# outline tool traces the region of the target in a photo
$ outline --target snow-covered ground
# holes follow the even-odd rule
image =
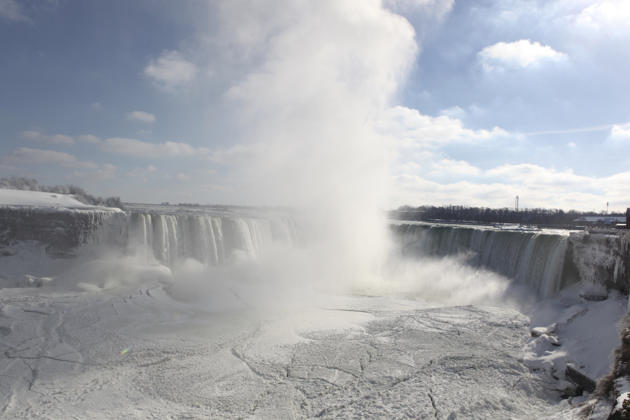
[[[571,294],[524,309],[481,305],[445,306],[402,297],[334,296],[297,291],[294,296],[273,295],[261,284],[239,281],[219,283],[210,290],[198,291],[194,282],[184,294],[176,274],[163,266],[145,266],[104,260],[64,273],[62,266],[57,268],[59,275],[42,284],[0,289],[0,413],[7,418],[242,418],[363,417],[394,418],[572,418],[576,412],[570,410],[586,398],[560,400],[566,384],[562,370],[567,361],[593,377],[607,373],[610,351],[618,344],[616,322],[625,311],[625,299],[615,296],[604,302],[582,302]],[[106,272],[121,279],[116,283],[95,281]],[[548,327],[537,337],[530,337],[531,327]]]
[[[144,286],[121,295],[98,292],[58,292],[33,289],[2,290],[0,328],[4,358],[0,359],[0,409],[5,418],[162,418],[257,417],[261,418],[346,417],[531,418],[553,413],[559,401],[542,376],[530,372],[522,359],[522,348],[528,337],[528,318],[511,309],[473,307],[423,308],[415,302],[384,298],[340,297],[321,306],[262,313],[252,309],[217,313],[172,299],[161,285]]]
[[[533,329],[540,334],[530,340],[525,349],[525,359],[532,368],[545,370],[553,375],[562,377],[567,363],[573,364],[590,378],[598,379],[609,373],[614,359],[611,349],[618,347],[620,343],[620,321],[627,311],[627,298],[612,291],[608,299],[601,301],[588,301],[578,298],[579,286],[575,286],[564,291],[559,297],[539,303],[529,312]]]
[[[93,206],[85,204],[79,201],[71,195],[54,193],[5,189],[0,188],[0,207],[19,208],[27,207],[42,210],[53,210],[60,211],[99,209],[112,211],[116,212],[121,210],[112,208]]]

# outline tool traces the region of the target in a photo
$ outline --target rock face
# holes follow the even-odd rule
[[[596,382],[592,379],[587,376],[571,365],[567,365],[565,372],[566,378],[576,385],[581,389],[591,393],[595,390],[596,386]]]
[[[9,208],[0,208],[0,248],[4,245],[8,245],[16,241],[26,241],[33,240],[46,244],[50,251],[54,253],[62,253],[94,240],[95,234],[102,225],[114,218],[124,216],[123,214],[105,209],[101,210],[97,209],[70,211],[61,210],[57,211],[49,209]]]
[[[630,287],[630,233],[624,232],[617,234],[591,234],[587,232],[570,234],[569,241],[569,251],[572,263],[574,264],[582,282],[594,285],[601,285],[608,289],[616,289],[626,293]]]
[[[584,414],[590,414],[589,418],[606,418],[615,420],[630,419],[630,321],[627,317],[625,320],[625,327],[621,332],[621,346],[615,350],[615,360],[610,374],[601,379],[597,385],[597,389],[595,394],[596,398],[592,400],[591,405]]]

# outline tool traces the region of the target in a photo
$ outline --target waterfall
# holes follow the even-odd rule
[[[392,227],[401,246],[403,256],[431,256],[442,257],[450,255],[465,254],[469,264],[490,269],[528,286],[534,290],[542,297],[553,296],[563,287],[578,280],[572,273],[570,269],[573,265],[568,252],[569,233],[536,231],[513,231],[496,229],[487,227],[414,223],[396,225]]]
[[[289,215],[251,211],[247,212],[231,211],[189,211],[179,208],[171,210],[146,206],[132,209],[109,220],[100,219],[94,223],[94,227],[85,243],[109,245],[125,249],[129,253],[170,266],[187,258],[192,258],[206,265],[221,265],[244,259],[257,259],[271,246],[279,244],[293,246],[297,241],[297,228]]]

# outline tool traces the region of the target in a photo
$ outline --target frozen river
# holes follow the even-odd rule
[[[522,360],[522,349],[528,337],[528,318],[514,310],[475,306],[423,308],[415,301],[371,297],[338,297],[327,300],[325,305],[271,311],[243,310],[212,313],[170,297],[160,285],[120,295],[99,292],[55,293],[4,291],[1,297],[2,344],[0,406],[5,418],[197,418],[218,417],[299,418],[303,417],[460,418],[535,418],[558,411],[558,393],[549,389],[542,376],[531,372]]]

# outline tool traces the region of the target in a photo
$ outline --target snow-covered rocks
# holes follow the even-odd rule
[[[18,283],[18,287],[33,287],[37,288],[42,287],[51,283],[52,283],[53,279],[52,277],[40,277],[26,274]]]
[[[607,234],[583,232],[571,234],[569,238],[570,250],[572,257],[572,262],[576,268],[580,279],[587,289],[584,294],[586,298],[600,299],[606,295],[605,290],[610,288],[625,291],[630,287],[630,267],[625,266],[630,257],[630,233],[620,232],[616,234]]]
[[[595,391],[595,382],[609,373],[614,357],[614,351],[619,343],[619,320],[625,313],[625,297],[613,291],[606,301],[585,300],[579,296],[581,289],[578,284],[573,287],[565,291],[560,297],[539,303],[532,311],[532,327],[530,331],[531,337],[524,347],[524,361],[533,371],[541,373],[549,379],[549,386],[558,391],[563,398],[568,398],[569,404],[576,407]],[[577,398],[578,394],[585,396]]]
[[[39,288],[51,285],[54,279],[52,277],[42,276],[37,276],[26,274],[17,278],[13,277],[5,277],[0,274],[0,289],[5,288]]]
[[[571,364],[567,364],[565,372],[565,377],[570,381],[575,384],[580,388],[590,393],[594,392],[596,387],[596,382],[591,378],[582,373],[578,368]]]
[[[555,334],[555,330],[558,324],[554,323],[546,327],[537,327],[531,328],[530,333],[532,337],[538,337],[544,335],[548,335]]]
[[[121,212],[120,209],[106,207],[96,206],[85,204],[78,200],[73,195],[33,191],[13,190],[0,188],[0,208],[27,208],[31,210],[48,211],[77,211],[98,209],[102,211],[115,212]]]
[[[608,298],[608,291],[606,287],[602,284],[595,284],[586,282],[582,282],[582,289],[579,295],[582,299],[589,301],[600,301],[604,300]]]
[[[630,382],[627,377],[621,377],[616,379],[614,385],[614,389],[617,395],[614,408],[611,414],[611,417],[613,420],[618,419],[625,419],[630,418]]]

